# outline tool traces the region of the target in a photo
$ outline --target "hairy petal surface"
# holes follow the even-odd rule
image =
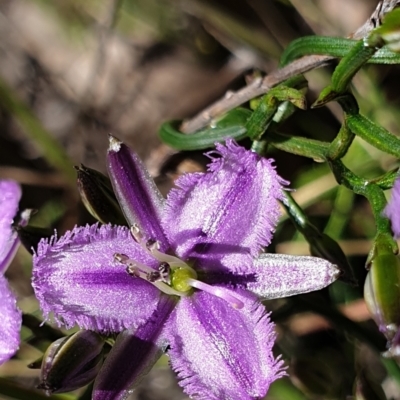
[[[164,199],[155,184],[149,173],[138,156],[128,147],[110,135],[110,144],[107,155],[107,166],[115,194],[127,220],[130,225],[137,224],[146,240],[157,240],[164,251],[169,247],[160,222],[164,206]]]
[[[290,255],[265,253],[260,255],[254,262],[254,275],[247,278],[246,289],[259,296],[263,299],[272,299],[286,297],[303,293],[319,290],[327,286],[336,280],[340,276],[340,271],[337,267],[326,260],[321,258],[308,256],[296,256]]]
[[[204,292],[197,292],[193,296],[181,299],[175,311],[168,327],[169,339],[171,347],[169,351],[172,366],[178,375],[181,385],[186,393],[196,399],[213,400],[241,400],[260,399],[265,395],[271,383],[283,375],[282,362],[274,358],[272,351],[275,338],[273,326],[265,312],[265,308],[255,300],[255,297],[242,291],[236,291],[231,293],[245,303],[244,309],[236,310],[223,300]]]
[[[400,178],[397,178],[393,187],[392,192],[392,196],[389,202],[384,211],[384,214],[390,219],[393,232],[396,238],[400,238]]]
[[[176,304],[176,299],[170,296],[162,296],[157,307],[147,321],[135,330],[129,329],[123,332],[119,335],[98,376],[96,379],[93,391],[93,400],[121,400],[126,399],[133,389],[137,386],[159,358],[165,352],[167,345],[164,333],[164,325]]]
[[[187,174],[178,179],[176,183],[178,188],[171,191],[168,197],[163,222],[164,229],[172,246],[180,257],[193,259],[196,263],[196,268],[207,270],[229,269],[246,271],[246,266],[251,266],[251,257],[256,256],[262,247],[269,244],[279,216],[279,205],[277,199],[281,198],[283,181],[277,174],[270,160],[265,159],[239,146],[230,139],[225,145],[217,144],[215,154],[220,157],[212,158],[207,173]]]
[[[0,273],[4,273],[13,257],[17,248],[18,238],[16,233],[12,229],[12,223],[18,209],[18,204],[21,197],[21,188],[17,182],[10,180],[0,180]]]
[[[68,232],[58,240],[55,236],[49,241],[41,241],[33,260],[34,264],[32,284],[46,319],[52,311],[58,323],[70,328],[76,324],[82,328],[108,332],[118,332],[128,328],[135,327],[147,320],[154,311],[159,300],[160,292],[152,285],[142,279],[131,277],[126,271],[126,267],[114,260],[114,253],[123,253],[134,260],[155,268],[158,263],[144,251],[131,237],[128,229],[106,225],[100,226],[96,225],[81,227]]]
[[[20,339],[19,333],[21,326],[21,314],[16,305],[16,300],[9,288],[6,279],[0,274],[0,314],[1,318],[0,339],[0,364],[1,364],[10,358],[18,350]]]

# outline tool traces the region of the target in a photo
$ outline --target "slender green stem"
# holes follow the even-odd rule
[[[369,37],[359,41],[354,45],[346,55],[339,63],[332,76],[332,90],[338,93],[342,93],[346,91],[353,77],[358,71],[378,50],[384,43],[377,35],[373,34],[369,36]]]
[[[335,138],[331,143],[328,148],[326,154],[326,158],[333,160],[339,159],[345,156],[347,152],[355,137],[355,136],[348,127],[345,120],[344,122],[339,131],[339,132]]]
[[[306,101],[303,93],[298,90],[306,86],[307,83],[303,76],[295,76],[274,88],[267,94],[260,99],[256,108],[246,124],[247,134],[251,140],[260,140],[266,129],[273,119],[278,109],[279,105],[283,102],[289,102],[301,109],[305,109],[306,105]]]
[[[394,156],[400,159],[400,138],[394,135],[382,127],[376,124],[361,114],[355,114],[351,115],[348,115],[346,119],[346,123],[349,129],[355,134],[376,148]]]
[[[309,55],[323,55],[341,58],[347,55],[352,48],[356,45],[357,41],[355,40],[345,38],[321,36],[306,36],[295,40],[290,43],[281,56],[280,66],[284,66],[301,57]],[[393,52],[386,47],[382,47],[366,62],[370,63],[385,64],[396,64],[400,63],[400,54]]]
[[[382,215],[383,211],[387,204],[387,202],[382,189],[378,185],[358,176],[348,169],[339,159],[335,161],[330,161],[331,168],[338,183],[344,185],[355,193],[366,197],[370,204],[375,218],[378,233],[386,233],[391,232],[390,227],[390,223],[388,219]]]
[[[264,138],[274,147],[285,152],[309,158],[311,158],[317,162],[322,162],[326,160],[326,154],[329,148],[329,143],[297,136],[292,136],[272,130],[268,130]]]

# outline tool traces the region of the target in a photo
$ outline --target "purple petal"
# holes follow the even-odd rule
[[[112,136],[110,136],[110,144],[107,156],[108,158],[108,169],[112,184],[117,198],[127,220],[130,225],[137,224],[143,235],[146,240],[159,240],[162,250],[166,250],[169,246],[160,222],[164,204],[164,200],[156,185],[138,156],[132,150]]]
[[[170,334],[170,344],[171,348],[169,352],[173,369],[177,372],[180,384],[189,396],[193,396],[197,399],[218,400],[222,399],[239,400],[261,399],[266,393],[271,383],[283,375],[282,362],[273,357],[272,350],[275,338],[274,327],[270,321],[264,307],[259,303],[235,290],[234,295],[239,297],[245,304],[244,308],[240,310],[235,309],[226,302],[205,292],[198,292],[192,296],[180,300],[168,329]]]
[[[136,331],[130,329],[123,332],[119,335],[112,350],[108,356],[95,382],[93,393],[93,400],[120,400],[125,399],[147,373],[158,359],[165,351],[167,345],[163,332],[164,324],[169,317],[176,303],[176,299],[170,296],[162,296],[157,308],[145,324],[141,325]]]
[[[196,261],[197,267],[207,270],[226,268],[245,271],[247,265],[251,265],[251,256],[257,255],[261,248],[269,244],[279,216],[279,205],[277,199],[281,199],[283,181],[277,174],[270,160],[265,159],[239,146],[234,141],[227,141],[226,147],[217,143],[217,154],[223,157],[213,157],[207,173],[186,174],[176,181],[178,188],[171,191],[168,197],[163,221],[163,225],[169,239],[177,254],[183,258],[191,258]]]
[[[106,225],[100,227],[95,225],[72,229],[59,239],[53,237],[49,242],[41,241],[34,257],[33,286],[41,307],[46,318],[53,312],[59,324],[63,323],[69,328],[76,324],[82,328],[107,332],[112,331],[117,332],[130,327],[135,327],[147,320],[156,307],[160,296],[159,290],[144,280],[129,276],[125,266],[115,261],[113,255],[117,253],[124,253],[132,259],[152,267],[157,267],[157,262],[142,249],[131,237],[128,229]]]
[[[384,211],[384,214],[390,219],[393,232],[396,238],[400,238],[400,178],[397,178],[393,187],[392,192],[392,196],[389,202]]]
[[[21,314],[16,305],[16,300],[9,288],[6,279],[0,274],[0,314],[2,321],[0,329],[0,364],[1,364],[13,356],[18,349],[20,340],[21,318]]]
[[[12,259],[17,249],[18,239],[16,232],[12,228],[13,221],[18,209],[18,204],[21,197],[21,188],[17,182],[9,180],[0,180],[0,273],[4,273]]]
[[[308,256],[298,256],[279,254],[262,254],[255,260],[254,267],[254,279],[249,279],[246,288],[264,299],[268,299],[281,298],[322,289],[336,280],[340,274],[340,270],[334,265],[325,259]]]

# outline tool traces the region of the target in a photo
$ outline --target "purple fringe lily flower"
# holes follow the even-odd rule
[[[384,214],[390,219],[393,232],[396,238],[400,238],[400,178],[397,178],[393,187],[391,200],[389,202],[384,211]]]
[[[19,243],[17,234],[12,228],[13,219],[17,213],[21,192],[20,186],[16,182],[9,180],[0,180],[0,316],[2,322],[0,328],[0,365],[8,360],[17,350],[19,346],[20,336],[19,336],[21,325],[21,314],[16,305],[16,299],[9,287],[4,274],[15,254]]]
[[[181,176],[165,201],[138,156],[112,136],[108,153],[108,167],[114,190],[131,229],[107,225],[76,228],[62,237],[40,242],[34,260],[33,285],[45,317],[52,313],[58,322],[70,327],[76,324],[83,328],[106,332],[121,332],[94,384],[93,400],[124,399],[166,348],[181,385],[189,396],[199,399],[262,399],[273,381],[285,374],[282,361],[271,353],[275,338],[274,327],[260,300],[287,296],[319,289],[333,282],[338,276],[337,268],[324,259],[259,253],[270,243],[279,215],[279,201],[285,183],[277,174],[271,162],[229,141],[225,145],[217,144],[215,152],[208,153],[211,162],[206,173],[195,173]]]

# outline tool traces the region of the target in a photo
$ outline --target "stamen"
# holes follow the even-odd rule
[[[192,287],[209,293],[226,301],[232,305],[235,309],[240,309],[244,307],[244,303],[240,300],[233,296],[226,290],[222,288],[209,285],[205,283],[195,279],[190,278],[186,280],[186,283]]]
[[[161,262],[159,266],[159,271],[161,279],[161,280],[169,285],[171,285],[171,268],[169,264],[165,262]]]
[[[136,224],[135,224],[130,227],[130,232],[135,241],[140,244],[143,242],[143,235],[142,235],[138,225]]]
[[[159,243],[155,240],[149,240],[145,243],[144,238],[137,224],[133,224],[130,229],[130,232],[135,241],[145,250],[153,257],[159,261],[168,263],[171,267],[176,268],[181,267],[185,267],[186,265],[182,260],[177,257],[160,252],[159,249],[160,248]]]
[[[127,255],[120,253],[115,253],[113,258],[117,261],[127,266],[126,270],[128,274],[132,276],[141,278],[146,280],[150,282],[153,282],[160,279],[161,277],[160,273],[149,267],[143,264],[130,259]]]
[[[170,266],[175,268],[180,267],[185,267],[188,265],[187,264],[177,257],[160,252],[159,250],[153,247],[150,251],[151,255],[159,261],[168,263]]]
[[[129,275],[135,277],[140,278],[152,284],[156,287],[161,291],[165,293],[170,295],[174,295],[182,297],[187,295],[187,293],[183,293],[176,290],[164,282],[160,272],[153,269],[143,264],[130,259],[127,255],[120,253],[115,253],[114,256],[115,261],[119,262],[127,266],[126,269]]]

